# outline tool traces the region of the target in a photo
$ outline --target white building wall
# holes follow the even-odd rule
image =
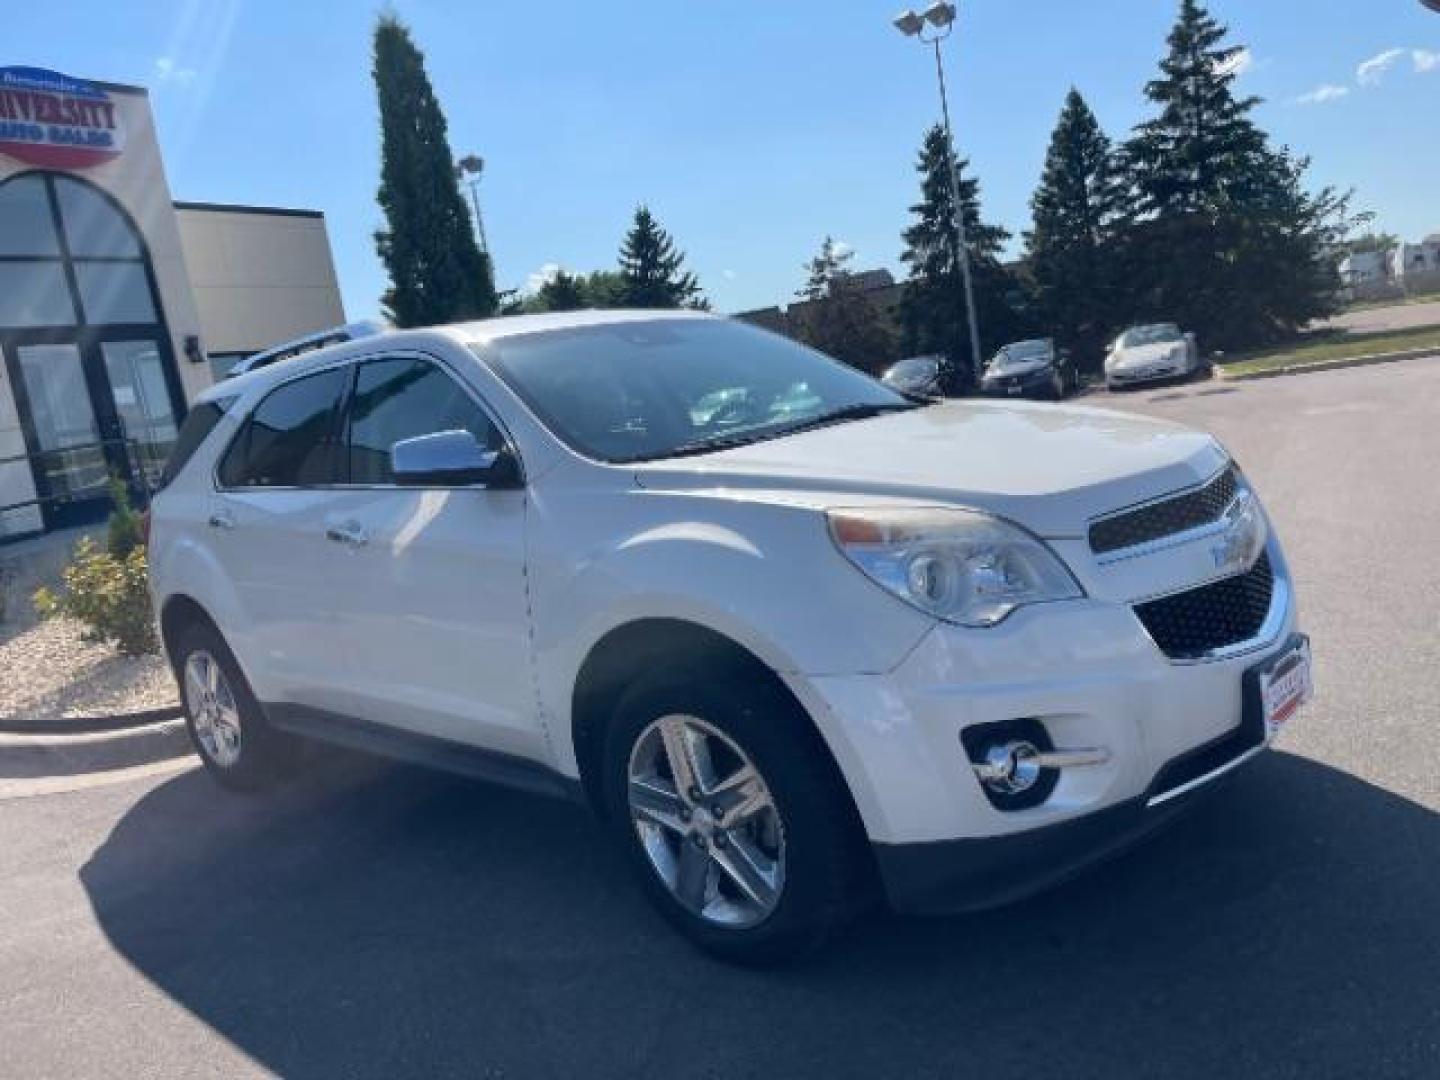
[[[182,246],[200,319],[204,348],[211,353],[253,353],[278,343],[344,323],[345,319],[324,218],[319,212],[181,203],[176,208]]]

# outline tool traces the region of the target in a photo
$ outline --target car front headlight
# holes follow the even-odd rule
[[[958,509],[918,508],[851,508],[832,510],[827,514],[831,535],[842,553],[872,580],[904,601],[937,618],[971,627],[993,626],[1024,605],[1081,598],[1085,594],[1071,573],[1043,542],[1017,526],[983,513]]]

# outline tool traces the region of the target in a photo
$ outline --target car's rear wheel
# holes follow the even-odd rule
[[[696,945],[727,961],[756,965],[781,962],[816,948],[869,900],[854,809],[834,765],[796,703],[777,688],[756,685],[754,678],[718,678],[697,673],[693,678],[668,677],[648,679],[625,694],[616,713],[606,746],[606,799],[610,820],[647,893],[665,917]]]
[[[294,754],[294,740],[270,728],[259,704],[220,634],[212,626],[196,621],[179,635],[176,659],[187,728],[196,751],[209,774],[230,790],[252,791],[264,788],[282,777]]]

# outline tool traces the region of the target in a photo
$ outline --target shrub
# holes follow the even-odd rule
[[[128,487],[120,477],[112,474],[108,485],[114,508],[107,525],[107,551],[117,559],[124,559],[134,550],[143,545],[143,538],[140,515],[136,513],[130,502]]]
[[[97,643],[111,643],[126,656],[139,656],[158,652],[158,643],[147,585],[147,564],[144,546],[134,546],[120,558],[100,548],[88,537],[77,544],[73,560],[62,571],[63,586],[58,594],[44,587],[34,594],[35,608],[44,618],[67,614],[85,625],[84,640]]]

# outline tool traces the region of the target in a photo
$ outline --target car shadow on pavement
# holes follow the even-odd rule
[[[869,919],[816,960],[784,971],[728,969],[690,950],[652,914],[594,823],[574,807],[395,766],[355,761],[327,767],[313,781],[255,800],[223,795],[198,769],[154,789],[131,808],[81,872],[95,915],[114,947],[150,981],[265,1067],[285,1076],[971,1076],[1420,1076],[1440,1070],[1440,816],[1413,802],[1306,759],[1273,752],[1150,844],[1048,894],[994,913],[944,920]]]

